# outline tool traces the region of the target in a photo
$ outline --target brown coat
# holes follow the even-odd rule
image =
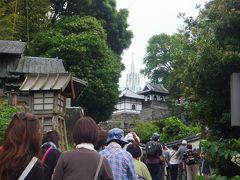
[[[76,150],[64,152],[61,155],[56,166],[53,176],[52,180],[80,180],[78,179],[87,180],[93,180],[95,175],[96,170],[100,159],[100,157],[99,153],[95,151],[82,148]],[[98,180],[114,180],[113,175],[110,167],[106,158],[104,158],[103,161],[98,177]]]

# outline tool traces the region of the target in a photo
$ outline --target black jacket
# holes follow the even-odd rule
[[[26,177],[25,180],[44,180],[44,171],[40,161],[38,160],[33,167],[29,173]],[[25,168],[25,167],[21,169],[16,172],[14,176],[9,179],[13,180],[18,180],[18,179],[21,175]]]
[[[52,175],[55,167],[57,163],[58,159],[60,155],[61,154],[59,150],[55,149],[51,149],[47,155],[45,159],[43,164],[44,170],[44,180],[51,180]],[[46,144],[48,145],[46,145],[41,148],[42,152],[43,157],[48,148],[50,148],[50,145]]]

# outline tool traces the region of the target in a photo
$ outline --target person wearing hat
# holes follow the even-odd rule
[[[163,180],[164,178],[163,160],[161,160],[162,155],[163,151],[163,147],[162,146],[159,142],[160,135],[157,133],[153,133],[153,134],[149,142],[147,143],[146,144],[146,164],[151,175],[153,180]]]
[[[182,140],[181,145],[178,150],[176,154],[176,158],[177,156],[179,160],[178,171],[178,180],[186,179],[183,177],[186,177],[186,168],[184,166],[183,159],[183,155],[186,153],[187,149],[187,142],[186,140]]]
[[[122,148],[128,143],[125,139],[123,130],[118,128],[114,128],[110,130],[109,130],[107,139],[106,144],[107,145],[104,150],[100,151],[100,154],[107,158],[113,173],[114,179],[119,180],[134,180],[137,178],[135,172],[133,158],[131,154]]]

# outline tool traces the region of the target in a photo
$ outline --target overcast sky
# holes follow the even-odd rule
[[[198,10],[195,8],[197,4],[203,6],[207,0],[117,0],[117,9],[126,8],[129,10],[129,15],[128,19],[129,29],[133,31],[133,36],[132,43],[129,49],[125,50],[122,56],[122,61],[125,65],[126,69],[122,72],[122,76],[119,83],[120,87],[125,87],[126,83],[126,74],[129,72],[132,58],[132,53],[134,60],[135,64],[135,68],[139,71],[144,68],[143,61],[144,56],[146,53],[147,42],[152,36],[157,34],[164,33],[171,35],[177,33],[177,29],[183,25],[183,20],[176,17],[181,12],[185,12],[187,16],[191,16],[196,17],[198,14]],[[141,87],[142,89],[147,80],[141,76]]]

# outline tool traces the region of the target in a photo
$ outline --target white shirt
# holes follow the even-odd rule
[[[169,163],[172,164],[179,164],[179,158],[180,157],[176,156],[177,152],[176,150],[171,150],[169,154],[169,159],[170,157]]]

